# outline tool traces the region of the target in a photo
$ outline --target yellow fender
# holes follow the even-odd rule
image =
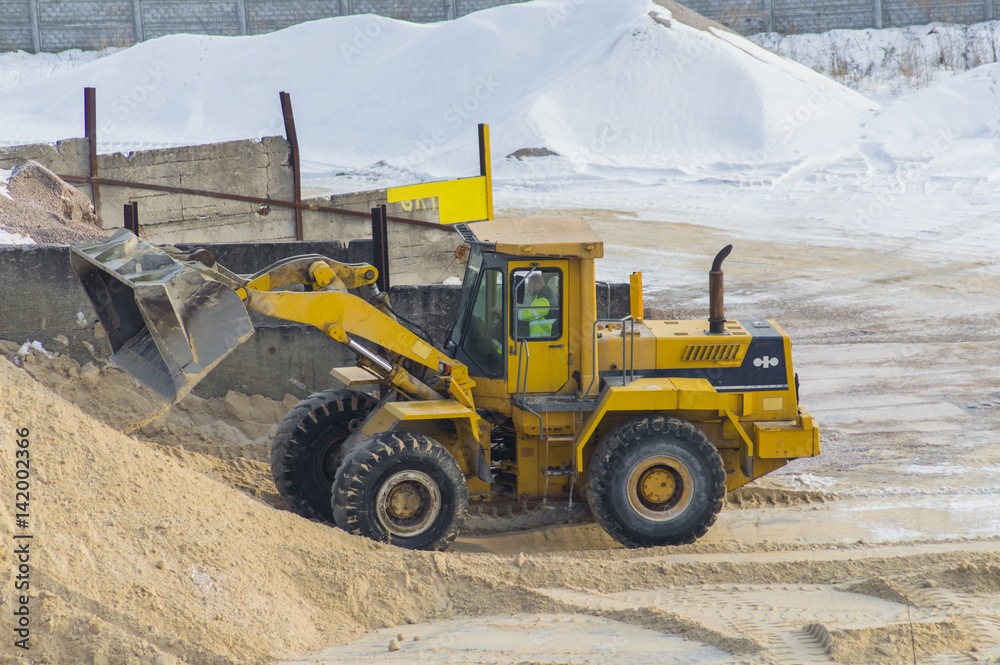
[[[704,379],[660,378],[642,378],[624,386],[612,386],[605,391],[595,411],[591,413],[577,434],[574,446],[574,461],[577,474],[583,469],[583,451],[607,413],[625,411],[636,412],[705,411],[716,411],[730,422],[744,443],[746,460],[754,457],[754,443],[741,424],[709,381]]]

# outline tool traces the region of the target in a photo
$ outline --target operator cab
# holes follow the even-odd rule
[[[556,393],[570,380],[569,332],[572,320],[580,320],[580,308],[571,297],[571,264],[583,263],[572,259],[600,258],[604,245],[582,219],[556,218],[552,220],[522,220],[458,225],[459,232],[471,248],[455,323],[445,346],[445,353],[466,364],[471,375],[491,379],[505,380],[508,393]]]

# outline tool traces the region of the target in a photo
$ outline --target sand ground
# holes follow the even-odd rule
[[[521,555],[546,571],[529,584],[537,591],[574,607],[572,612],[451,620],[402,628],[403,636],[424,638],[400,642],[412,662],[494,662],[903,663],[1000,663],[1000,541],[1000,451],[996,426],[1000,413],[1000,344],[995,335],[999,306],[986,261],[739,238],[691,224],[632,219],[612,211],[581,211],[607,243],[607,256],[658,255],[671,273],[686,274],[680,284],[647,293],[646,302],[672,318],[705,317],[707,277],[689,278],[706,272],[714,253],[729,241],[737,247],[725,264],[727,317],[777,319],[791,335],[803,403],[821,422],[823,455],[795,462],[757,483],[727,505],[717,523],[697,545],[679,550],[626,551],[590,523],[493,536],[460,538],[448,555]],[[385,650],[395,627],[297,662],[384,662],[398,656]],[[660,565],[663,578],[630,580],[630,568]],[[602,570],[596,581],[578,572],[580,565]]]
[[[189,402],[127,438],[111,428],[143,410],[140,392],[107,368],[79,367],[64,359],[23,358],[21,369],[0,360],[2,428],[28,426],[37,433],[38,533],[37,650],[27,655],[0,647],[0,662],[135,663],[622,663],[1000,663],[1000,474],[997,303],[987,262],[932,255],[746,239],[671,220],[640,221],[611,211],[589,210],[582,214],[607,241],[608,260],[657,255],[647,304],[674,318],[706,316],[707,268],[716,251],[730,241],[737,247],[725,264],[729,318],[776,318],[791,335],[803,402],[821,424],[823,455],[793,463],[731,497],[715,526],[694,546],[625,551],[590,522],[492,535],[464,534],[446,554],[414,553],[374,544],[280,511],[265,463],[266,421],[287,406],[238,395],[205,403]],[[0,529],[15,532],[9,513],[2,513]],[[0,470],[13,474],[5,455]]]

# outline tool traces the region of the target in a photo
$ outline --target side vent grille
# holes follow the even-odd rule
[[[702,344],[692,344],[687,346],[682,355],[682,361],[689,362],[720,361],[727,361],[736,360],[743,345],[737,344],[714,344],[710,345]]]

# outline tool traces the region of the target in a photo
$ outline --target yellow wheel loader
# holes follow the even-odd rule
[[[291,509],[305,517],[332,522],[349,532],[408,548],[444,550],[461,530],[470,502],[519,504],[586,500],[600,525],[624,546],[637,547],[692,543],[715,522],[726,493],[784,465],[790,459],[820,454],[818,429],[812,417],[799,404],[789,336],[770,320],[727,320],[723,314],[722,262],[731,248],[720,251],[710,272],[710,311],[708,320],[662,321],[642,320],[641,275],[632,275],[630,316],[612,321],[598,317],[594,262],[603,256],[603,243],[583,220],[551,220],[499,220],[456,226],[470,252],[459,304],[447,342],[439,350],[396,317],[371,265],[344,264],[316,255],[293,257],[250,275],[237,275],[216,264],[208,252],[153,246],[122,230],[103,243],[74,245],[71,261],[107,332],[116,363],[168,398],[178,399],[253,331],[248,311],[315,326],[357,355],[357,365],[330,371],[346,387],[318,393],[300,402],[283,421],[272,444],[271,466],[277,487]]]

